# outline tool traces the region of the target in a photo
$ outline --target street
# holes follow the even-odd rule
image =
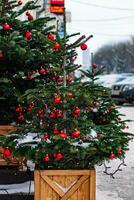
[[[124,167],[123,165],[122,169],[124,170],[117,172],[117,174],[115,175],[115,179],[112,178],[104,173],[103,174],[104,167],[97,167],[97,199],[95,200],[134,200],[134,141],[131,141],[129,147],[130,149],[126,154],[125,164],[128,166]],[[129,119],[134,120],[134,107],[125,105],[127,106],[125,106],[121,107],[120,110],[121,113],[126,115],[125,118],[125,119]],[[117,168],[119,163],[120,162],[116,160],[109,164],[112,166],[113,170]],[[134,133],[134,122],[130,122],[132,123],[128,123],[129,128],[129,132]]]

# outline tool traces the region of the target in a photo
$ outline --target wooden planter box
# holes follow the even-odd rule
[[[36,170],[34,174],[34,179],[35,195],[34,200],[95,200],[96,198],[96,174],[95,170]]]

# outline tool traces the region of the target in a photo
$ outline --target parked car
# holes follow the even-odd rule
[[[104,86],[112,89],[112,87],[114,84],[124,80],[129,77],[133,76],[133,73],[123,73],[121,74],[109,74],[98,76],[98,80],[97,78],[96,83],[97,83]]]
[[[121,81],[117,83],[112,86],[112,96],[113,100],[114,100],[119,104],[121,105],[122,104],[126,102],[132,103],[134,101],[134,75],[129,77],[128,77],[122,81]],[[131,93],[132,91],[133,93]]]

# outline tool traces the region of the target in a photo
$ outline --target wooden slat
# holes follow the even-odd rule
[[[56,175],[61,176],[65,175],[66,177],[66,175],[70,176],[81,175],[91,175],[91,171],[89,170],[45,170],[41,171],[41,174],[44,176],[51,175],[52,176]]]
[[[96,171],[95,170],[91,170],[90,183],[90,190],[89,188],[90,194],[90,200],[95,200],[96,198]]]
[[[0,135],[5,135],[17,130],[18,129],[14,126],[6,125],[0,125]]]
[[[40,200],[40,191],[41,187],[40,182],[40,175],[39,171],[35,171],[34,174],[34,199],[36,200]]]
[[[50,186],[51,187],[52,187],[55,192],[59,194],[60,197],[64,196],[65,193],[51,180],[48,176],[41,176]]]
[[[81,184],[87,180],[88,178],[88,176],[82,176],[77,182],[77,183],[73,185],[69,191],[60,199],[62,200],[66,200],[79,188]]]

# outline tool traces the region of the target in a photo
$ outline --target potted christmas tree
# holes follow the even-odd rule
[[[128,146],[128,143],[131,138],[129,134],[124,131],[126,121],[121,120],[120,114],[111,99],[107,89],[95,83],[95,81],[102,71],[93,62],[90,70],[82,71],[82,77],[78,78],[74,73],[80,66],[74,63],[77,55],[76,50],[77,47],[85,51],[87,47],[86,43],[92,36],[87,37],[83,36],[80,37],[74,42],[70,44],[69,37],[66,32],[66,18],[64,13],[64,38],[60,38],[57,33],[53,34],[51,33],[44,35],[40,32],[39,39],[43,41],[43,45],[42,49],[46,51],[46,55],[44,55],[44,62],[36,63],[36,67],[41,70],[41,75],[33,77],[35,83],[34,88],[28,88],[23,95],[19,96],[19,104],[17,108],[18,122],[19,128],[15,133],[1,138],[1,145],[5,148],[4,155],[7,156],[11,154],[18,156],[24,156],[28,160],[32,160],[35,164],[35,200],[46,200],[59,199],[64,200],[68,199],[81,200],[95,200],[95,165],[101,164],[106,160],[111,160],[116,158],[123,159]],[[31,47],[34,38],[30,38],[29,43]],[[34,47],[38,46],[38,42]]]

